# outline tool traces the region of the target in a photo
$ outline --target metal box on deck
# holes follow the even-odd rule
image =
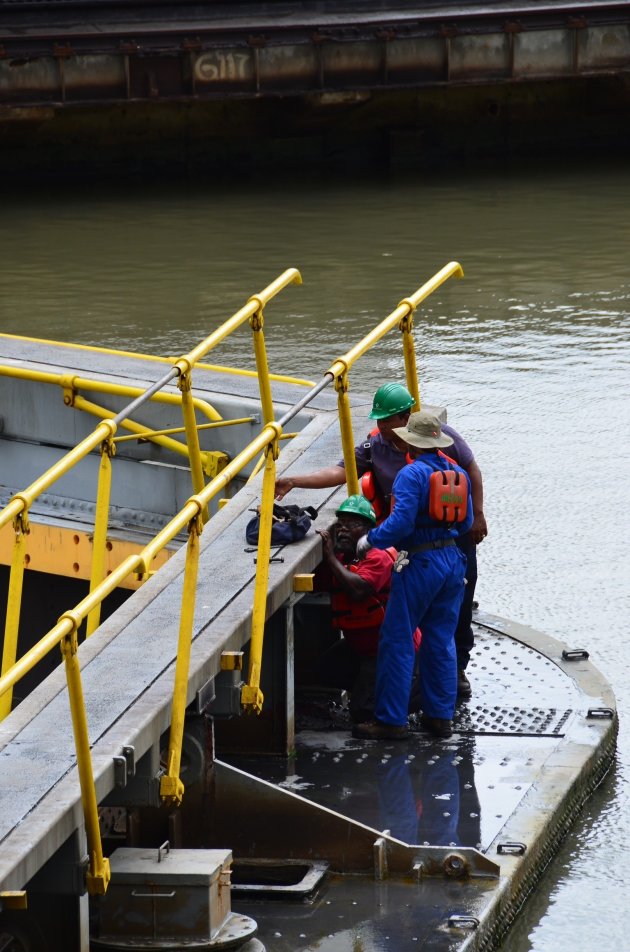
[[[225,925],[232,918],[230,899],[231,850],[222,849],[183,849],[169,850],[166,845],[158,849],[119,848],[110,857],[111,881],[105,895],[99,898],[99,920],[98,935],[94,937],[99,945],[122,948],[176,948],[178,943],[197,948],[214,945],[220,948],[223,943],[219,935]],[[243,934],[254,934],[257,926],[252,920],[247,920],[251,926]]]

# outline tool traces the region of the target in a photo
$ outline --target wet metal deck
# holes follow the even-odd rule
[[[532,888],[582,804],[611,761],[615,733],[611,696],[586,659],[563,660],[562,646],[533,631],[478,612],[475,650],[468,670],[473,687],[473,699],[458,706],[451,740],[438,740],[416,729],[402,743],[353,740],[349,729],[338,729],[344,713],[331,706],[329,717],[322,711],[318,730],[312,712],[305,729],[297,734],[297,757],[287,761],[236,759],[236,765],[283,789],[412,845],[475,848],[501,866],[500,880],[470,883],[425,880],[366,883],[332,877],[309,904],[259,903],[236,899],[234,908],[257,917],[260,938],[275,952],[369,950],[456,949],[490,949],[504,929],[509,906],[513,911]],[[500,912],[496,900],[507,888],[507,876],[513,876],[509,904]],[[478,926],[461,928],[452,916],[472,917]]]

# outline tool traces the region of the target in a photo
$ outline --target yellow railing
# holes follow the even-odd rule
[[[359,492],[350,405],[348,398],[348,373],[356,361],[396,326],[401,331],[407,384],[419,409],[420,402],[415,354],[412,334],[413,316],[416,307],[451,276],[463,277],[463,271],[458,262],[450,262],[413,294],[403,300],[395,310],[349,351],[335,361],[316,385],[275,424],[278,428],[277,440],[282,439],[284,426],[320,392],[334,381],[338,396],[338,410],[348,491],[349,495]],[[247,682],[242,691],[242,706],[258,713],[262,708],[263,696],[260,690],[260,674],[265,615],[275,476],[275,461],[277,454],[277,443],[267,445],[265,453],[256,578]]]
[[[65,664],[90,862],[86,881],[91,894],[105,893],[110,877],[109,862],[103,855],[86,714],[78,657],[78,629],[85,618],[94,630],[102,602],[132,571],[147,578],[155,555],[188,524],[189,538],[184,580],[167,771],[161,782],[160,793],[164,800],[179,803],[184,790],[179,777],[199,551],[199,538],[209,502],[263,448],[273,444],[277,456],[277,427],[269,421],[259,436],[208,484],[204,484],[191,379],[192,368],[209,351],[248,319],[252,328],[265,419],[273,415],[269,377],[262,331],[264,305],[290,283],[302,283],[297,269],[288,269],[188,354],[178,359],[170,371],[119,413],[99,424],[93,432],[23,492],[16,494],[0,514],[0,527],[12,520],[16,531],[0,682],[0,711],[5,715],[10,711],[13,686],[59,643]],[[184,507],[140,553],[130,556],[103,580],[104,562],[99,551],[105,549],[114,436],[117,426],[176,376],[182,395],[182,407],[195,493]],[[19,610],[24,568],[24,539],[28,529],[28,511],[34,499],[100,444],[102,452],[96,505],[95,546],[90,593],[74,609],[64,613],[55,627],[16,662]]]
[[[289,284],[302,282],[297,269],[288,269],[257,295],[252,295],[246,305],[207,337],[189,353],[177,359],[166,374],[146,390],[103,381],[94,381],[66,374],[55,374],[12,367],[1,367],[0,372],[7,376],[36,382],[55,383],[63,387],[65,404],[106,418],[94,431],[31,485],[15,496],[0,513],[0,528],[12,521],[15,533],[3,644],[2,673],[6,672],[16,659],[23,580],[25,536],[29,532],[28,511],[35,499],[91,452],[100,445],[101,459],[96,500],[96,512],[90,584],[91,592],[104,576],[111,483],[111,458],[115,452],[113,437],[119,425],[131,430],[138,438],[152,440],[170,450],[187,456],[190,462],[193,489],[197,494],[205,484],[204,473],[212,477],[217,472],[216,453],[201,451],[195,414],[196,407],[214,423],[222,422],[218,413],[204,401],[192,397],[191,369],[206,355],[247,320],[252,326],[263,405],[272,416],[269,377],[262,332],[264,305]],[[162,432],[155,432],[129,419],[132,413],[150,399],[170,403],[181,403],[187,443],[183,443]],[[77,389],[98,390],[117,396],[134,396],[134,401],[118,413],[99,406],[79,395]],[[87,621],[87,636],[91,635],[100,623],[100,603],[94,606]],[[0,700],[0,720],[10,712],[12,700],[10,693]],[[160,391],[175,378],[180,389],[182,398]],[[206,521],[209,513],[205,509],[201,517]]]
[[[412,333],[414,312],[418,305],[452,276],[463,278],[463,270],[458,262],[450,262],[414,293],[401,301],[396,309],[350,350],[332,364],[327,373],[334,381],[338,396],[338,406],[348,494],[355,494],[359,491],[350,408],[348,397],[349,382],[348,375],[351,368],[358,359],[379,341],[392,329],[397,326],[402,335],[403,351],[407,386],[415,401],[415,409],[420,409],[420,399],[414,346]]]
[[[263,309],[268,300],[290,283],[301,283],[299,272],[289,269],[260,294],[252,297],[241,311],[187,355],[176,361],[171,373],[112,419],[105,422],[24,492],[16,495],[0,515],[0,526],[12,519],[17,529],[13,563],[20,562],[28,510],[33,499],[73,464],[100,444],[104,444],[97,510],[95,537],[107,531],[105,517],[111,473],[109,463],[116,427],[134,408],[176,374],[184,381],[181,394],[190,393],[190,372],[203,353],[247,319],[252,329],[264,422],[261,432],[205,486],[199,464],[193,474],[195,491],[186,504],[140,552],[129,556],[103,580],[96,579],[90,593],[74,609],[64,612],[57,624],[18,661],[3,669],[0,679],[0,701],[8,697],[13,686],[55,646],[61,645],[66,671],[90,861],[87,886],[91,894],[105,892],[110,874],[108,861],[103,855],[85,709],[78,658],[78,627],[131,572],[146,579],[157,554],[187,526],[188,540],[183,583],[167,766],[160,780],[160,797],[166,802],[180,804],[184,791],[180,771],[199,557],[199,538],[209,502],[262,451],[264,460],[261,513],[247,682],[242,689],[241,703],[246,710],[260,713],[263,702],[260,681],[267,595],[276,463],[284,425],[330,383],[335,382],[349,493],[358,491],[350,409],[347,397],[349,371],[355,361],[396,325],[402,331],[407,383],[419,406],[417,374],[411,329],[413,312],[417,305],[450,276],[464,276],[461,267],[453,261],[406,300],[357,345],[333,363],[322,379],[276,423],[274,418],[263,331]],[[193,459],[199,460],[197,427],[191,402],[184,411],[184,427]],[[22,585],[20,573],[10,584],[16,589]]]

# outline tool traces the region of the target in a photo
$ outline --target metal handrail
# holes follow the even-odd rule
[[[206,487],[204,483],[190,373],[198,360],[248,319],[253,329],[257,366],[261,383],[261,399],[267,416],[272,411],[271,394],[264,344],[262,312],[265,304],[290,283],[301,283],[301,274],[295,269],[288,269],[191,351],[177,360],[170,370],[117,414],[99,424],[94,431],[24,491],[15,495],[0,515],[0,527],[13,519],[16,535],[13,562],[17,577],[10,579],[9,592],[21,596],[24,565],[21,556],[26,532],[28,508],[37,496],[100,444],[102,453],[96,507],[95,545],[105,549],[111,479],[110,458],[114,451],[113,438],[119,425],[174,378],[178,378],[195,495],[141,553],[130,556],[103,580],[97,578],[104,570],[104,560],[98,556],[93,561],[90,593],[75,608],[64,613],[57,624],[20,659],[15,661],[20,611],[14,604],[7,607],[7,624],[15,625],[15,631],[5,631],[2,673],[0,677],[0,711],[11,708],[12,687],[57,644],[61,645],[65,666],[90,861],[87,876],[88,891],[92,894],[104,894],[110,879],[109,861],[103,854],[86,713],[78,657],[78,629],[84,619],[97,624],[101,602],[133,571],[147,578],[153,558],[186,524],[190,527],[181,612],[168,764],[168,771],[161,781],[160,794],[165,801],[180,802],[184,787],[179,778],[188,673],[199,554],[198,540],[207,511],[207,503],[262,449],[272,443],[277,449],[278,427],[269,421],[261,433]]]
[[[135,359],[172,364],[179,358],[175,357],[166,357],[114,349],[91,345],[57,341],[5,333],[0,333],[0,338],[17,339],[21,341],[33,341],[59,347],[83,350],[104,354],[129,357]],[[200,369],[241,376],[257,377],[257,371],[199,362],[195,365]],[[313,382],[305,379],[283,374],[270,373],[270,380],[312,388]]]
[[[403,300],[391,314],[326,371],[322,379],[277,422],[272,419],[273,408],[263,333],[263,309],[267,300],[290,282],[301,283],[300,273],[291,268],[260,295],[255,295],[229,323],[233,329],[248,318],[253,334],[264,421],[262,430],[217,476],[193,494],[166,526],[138,553],[130,556],[96,586],[75,608],[64,613],[55,627],[0,678],[0,699],[57,644],[61,644],[66,669],[90,859],[88,886],[90,893],[105,893],[110,876],[109,863],[103,855],[85,709],[78,660],[78,629],[81,623],[131,572],[148,578],[154,557],[187,525],[189,534],[183,584],[167,768],[160,781],[160,795],[164,801],[179,804],[184,792],[180,771],[199,556],[199,537],[203,529],[203,515],[209,502],[262,450],[265,462],[251,632],[250,658],[247,683],[242,687],[241,702],[244,708],[260,714],[263,702],[260,679],[266,609],[276,462],[284,425],[334,380],[337,391],[340,424],[350,493],[358,491],[353,448],[351,414],[347,396],[349,371],[355,361],[397,324],[402,333],[408,386],[420,405],[411,330],[413,312],[417,305],[450,276],[464,276],[460,264],[451,262],[409,298]],[[66,456],[88,453],[100,440],[110,448],[116,428],[129,413],[144,401],[141,397],[114,418],[99,424],[94,433]],[[190,371],[204,352],[202,344],[180,359],[164,379],[144,395],[178,374],[185,382],[181,396],[190,391]],[[27,490],[12,500],[16,528],[28,510]],[[28,488],[43,491],[46,474]],[[222,328],[203,342],[223,340]],[[191,419],[185,415],[185,428],[191,444]],[[192,425],[198,448],[197,426],[192,414]]]

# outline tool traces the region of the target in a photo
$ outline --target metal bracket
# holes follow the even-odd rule
[[[231,670],[221,670],[214,679],[214,688],[215,696],[209,703],[207,712],[213,716],[224,717],[231,717],[241,714],[241,690],[244,684],[241,671],[237,669]]]
[[[587,719],[613,719],[614,715],[614,711],[610,708],[606,707],[602,707],[598,708],[593,708],[588,710],[587,715]]]
[[[374,843],[373,847],[374,865],[374,878],[379,881],[386,879],[388,874],[387,853],[387,840],[383,837],[379,837]],[[382,831],[388,836],[390,831]]]
[[[584,649],[574,649],[566,650],[566,649],[562,651],[562,656],[563,660],[571,661],[580,660],[587,660],[589,657],[589,652]]]
[[[118,787],[126,787],[129,777],[135,776],[135,750],[133,746],[123,746],[121,755],[113,757],[115,776],[115,785]]]
[[[479,919],[473,916],[457,915],[453,915],[448,918],[448,928],[460,928],[473,930],[477,929],[480,923]]]
[[[215,681],[214,677],[204,683],[201,688],[197,690],[196,694],[195,709],[197,714],[203,714],[208,706],[216,699],[215,685]]]
[[[497,854],[522,855],[526,852],[527,846],[526,844],[519,842],[505,842],[497,845]]]

